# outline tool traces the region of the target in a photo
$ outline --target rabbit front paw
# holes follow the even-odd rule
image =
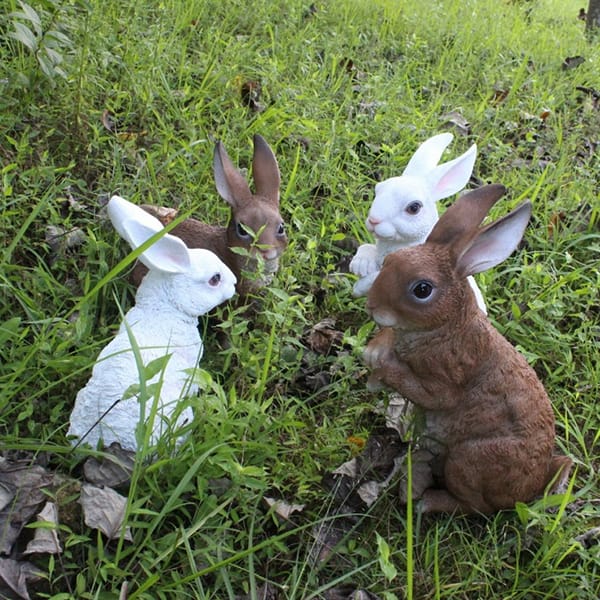
[[[376,271],[368,275],[359,279],[355,284],[353,288],[353,295],[356,297],[361,297],[367,295],[373,283],[377,277],[380,271]]]
[[[358,249],[349,266],[350,272],[360,277],[364,277],[378,270],[377,251],[375,244],[362,244]]]
[[[363,357],[365,364],[373,370],[382,368],[387,363],[391,361],[397,361],[394,350],[394,332],[392,328],[387,327],[380,330],[369,342],[364,350]]]

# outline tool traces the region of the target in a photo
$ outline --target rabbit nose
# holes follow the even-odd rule
[[[381,223],[381,220],[374,217],[373,216],[369,216],[368,219],[368,223],[372,225],[373,226],[375,226]]]
[[[275,248],[269,248],[265,249],[262,249],[260,252],[264,260],[271,260],[277,257],[277,249]]]

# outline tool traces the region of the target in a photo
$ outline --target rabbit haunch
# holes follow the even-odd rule
[[[392,177],[376,184],[375,196],[366,221],[366,229],[375,236],[375,244],[362,244],[350,264],[350,271],[360,277],[354,287],[354,296],[361,296],[367,293],[388,254],[398,249],[422,243],[427,237],[438,219],[437,202],[458,192],[468,183],[475,163],[477,148],[474,144],[462,155],[448,162],[438,165],[442,154],[454,137],[449,133],[441,133],[424,141],[415,152],[400,176]],[[484,299],[473,278],[468,279],[482,311],[486,312]]]
[[[368,295],[367,309],[382,328],[365,349],[365,360],[372,367],[371,385],[385,384],[396,390],[413,403],[424,418],[424,428],[419,437],[420,448],[425,451],[430,481],[414,493],[422,496],[422,509],[427,512],[490,512],[514,507],[516,501],[527,502],[542,494],[551,482],[560,488],[568,477],[571,461],[568,457],[554,455],[555,425],[553,410],[542,383],[525,359],[491,324],[478,308],[465,276],[491,268],[509,256],[519,243],[530,216],[530,203],[525,203],[504,217],[484,227],[479,227],[491,207],[505,192],[502,186],[494,185],[481,188],[463,196],[444,213],[424,244],[397,251],[388,256]]]
[[[194,417],[190,407],[180,408],[181,399],[197,393],[199,387],[190,380],[190,370],[195,368],[203,353],[202,341],[197,328],[197,318],[232,296],[235,291],[235,277],[227,266],[211,251],[203,249],[188,250],[182,240],[165,234],[139,256],[149,270],[136,292],[136,303],[127,313],[114,339],[100,352],[89,381],[78,393],[71,416],[68,435],[76,436],[74,442],[84,442],[96,446],[101,439],[106,446],[117,441],[124,449],[137,450],[136,430],[140,420],[140,406],[137,395],[124,398],[125,392],[141,381],[130,335],[134,339],[144,365],[162,357],[167,357],[164,368],[146,382],[146,386],[159,385],[159,392],[148,399],[145,412],[146,420],[156,406],[149,443],[154,444],[162,434],[171,429],[176,430]],[[138,207],[115,195],[109,202],[108,211],[116,230],[135,249],[164,228],[159,221]]]
[[[213,168],[217,192],[231,207],[231,216],[227,227],[211,225],[190,217],[177,225],[169,233],[182,239],[189,248],[205,248],[213,251],[231,270],[237,278],[237,292],[242,295],[255,292],[261,287],[268,284],[279,267],[279,259],[288,244],[283,221],[279,211],[280,174],[276,158],[265,140],[259,135],[255,135],[252,171],[256,194],[252,193],[246,180],[235,167],[221,142],[217,142],[214,149]],[[165,225],[176,218],[177,210],[168,208],[143,204],[142,208],[157,218]],[[133,282],[138,285],[147,269],[138,264],[132,274]],[[235,247],[246,250],[246,255],[234,252]]]

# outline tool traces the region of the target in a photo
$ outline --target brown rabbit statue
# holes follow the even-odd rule
[[[189,248],[204,248],[213,251],[231,270],[237,278],[237,292],[242,296],[255,292],[261,287],[269,283],[273,275],[278,269],[279,259],[287,245],[285,226],[279,211],[280,172],[276,158],[264,138],[257,134],[254,137],[254,148],[252,171],[256,193],[252,193],[246,180],[233,164],[222,143],[217,141],[214,151],[213,168],[217,192],[231,207],[231,216],[227,227],[211,225],[193,218],[186,219],[174,227],[169,233],[182,239]],[[177,210],[153,205],[142,205],[144,209],[166,225],[177,217]],[[137,287],[147,271],[143,264],[138,263],[132,272],[132,281]],[[245,253],[236,253],[233,248],[245,249]],[[257,256],[264,263],[259,267]]]
[[[572,461],[568,457],[554,454],[555,432],[554,413],[544,387],[526,360],[493,326],[476,304],[466,278],[495,266],[509,256],[520,242],[531,213],[531,203],[525,202],[505,216],[485,226],[480,226],[491,208],[506,191],[502,185],[487,185],[464,195],[447,209],[422,245],[402,249],[388,255],[368,295],[367,309],[381,329],[365,348],[365,361],[372,369],[370,384],[373,389],[382,384],[393,388],[413,403],[424,424],[419,436],[419,447],[426,456],[429,481],[421,490],[412,490],[423,512],[489,513],[514,507],[517,502],[528,502],[542,494],[550,484],[556,491],[566,486]]]

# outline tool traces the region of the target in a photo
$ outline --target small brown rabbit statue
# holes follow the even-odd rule
[[[497,265],[509,256],[520,242],[531,213],[531,203],[525,202],[505,216],[485,226],[480,226],[491,208],[506,191],[502,185],[488,185],[464,195],[450,206],[437,223],[424,244],[399,250],[386,257],[381,270],[368,294],[367,309],[381,329],[365,348],[365,361],[372,369],[371,388],[383,384],[396,390],[414,404],[424,425],[419,437],[420,454],[425,454],[429,481],[412,495],[420,498],[422,512],[488,513],[514,507],[517,501],[527,502],[542,494],[549,485],[556,491],[566,484],[572,462],[568,457],[554,454],[555,424],[553,410],[543,385],[525,359],[492,325],[477,305],[466,278]]]
[[[280,257],[287,245],[285,226],[279,211],[279,197],[280,173],[276,158],[264,138],[257,134],[254,137],[254,148],[252,171],[256,194],[252,193],[246,180],[233,164],[222,143],[218,141],[214,147],[213,168],[217,192],[231,206],[231,217],[227,227],[211,225],[192,218],[185,219],[169,232],[179,238],[190,248],[204,248],[212,251],[231,269],[238,281],[236,288],[240,296],[255,292],[261,287],[268,284],[278,269]],[[177,217],[176,209],[143,204],[144,209],[157,218],[165,225]],[[138,263],[132,274],[133,283],[138,286],[147,270],[143,264]],[[246,253],[237,253],[231,248],[242,248]],[[264,263],[259,267],[257,257]],[[248,272],[256,275],[248,277]]]

